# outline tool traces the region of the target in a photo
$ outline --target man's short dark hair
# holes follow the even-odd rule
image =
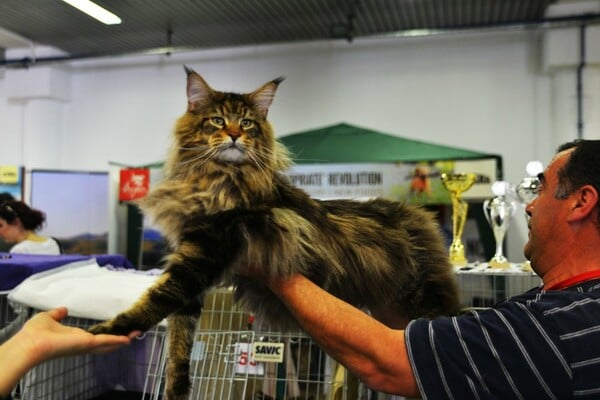
[[[578,139],[573,141],[565,143],[558,147],[557,152],[573,149],[567,161],[557,173],[558,179],[558,186],[555,194],[556,198],[563,199],[567,197],[576,190],[585,185],[592,185],[600,195],[600,140],[590,140]],[[600,211],[600,201],[596,208]],[[600,229],[600,212],[598,224]]]

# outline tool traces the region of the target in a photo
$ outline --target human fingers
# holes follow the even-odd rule
[[[134,332],[130,332],[127,336],[131,340],[140,337],[142,334],[142,332],[140,331],[132,331]]]
[[[97,335],[94,335],[86,345],[79,349],[79,352],[84,353],[88,352],[95,353],[101,353],[110,352],[115,350],[123,346],[131,344],[131,340],[128,336],[120,335],[101,334]]]
[[[41,354],[43,358],[53,358],[58,356],[75,355],[92,352],[104,352],[122,346],[129,344],[133,335],[131,337],[124,335],[94,335],[78,327],[64,325],[59,321],[67,315],[67,309],[62,307],[44,312],[40,312],[30,319],[25,325],[22,331],[22,336],[29,338],[28,343],[36,349],[36,352]]]
[[[57,307],[57,308],[47,311],[47,314],[51,316],[50,317],[56,321],[61,321],[68,316],[68,309],[65,307]]]

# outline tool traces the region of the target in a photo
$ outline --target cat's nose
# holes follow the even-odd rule
[[[227,132],[228,134],[234,142],[241,136],[241,132],[238,130],[230,130]]]

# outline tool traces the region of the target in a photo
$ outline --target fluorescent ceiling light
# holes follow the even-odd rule
[[[85,13],[105,24],[110,25],[119,24],[122,22],[120,18],[114,14],[93,2],[89,0],[61,0]]]

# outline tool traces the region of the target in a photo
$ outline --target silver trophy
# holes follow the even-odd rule
[[[507,196],[509,188],[507,182],[496,182],[493,186],[493,190],[496,196],[491,199],[484,201],[483,208],[486,218],[493,230],[496,246],[495,255],[489,260],[488,264],[491,268],[506,269],[510,267],[510,263],[507,258],[503,255],[503,243],[506,232],[509,227],[517,208],[517,202]]]
[[[539,190],[539,186],[540,182],[538,177],[526,177],[517,185],[516,189],[516,193],[519,199],[523,206],[527,206],[527,204],[534,200]]]
[[[525,168],[528,175],[515,187],[516,194],[523,208],[526,220],[529,221],[529,216],[526,212],[525,209],[529,203],[533,201],[537,196],[539,191],[540,181],[537,175],[543,171],[542,163],[538,161],[530,161]],[[521,266],[522,270],[531,273],[532,269],[529,261],[525,261]]]
[[[527,165],[526,170],[529,176],[525,177],[516,187],[516,193],[519,200],[524,208],[538,196],[540,182],[537,175],[542,172],[543,168],[541,162],[537,161],[530,161]],[[526,219],[530,217],[525,213]]]

